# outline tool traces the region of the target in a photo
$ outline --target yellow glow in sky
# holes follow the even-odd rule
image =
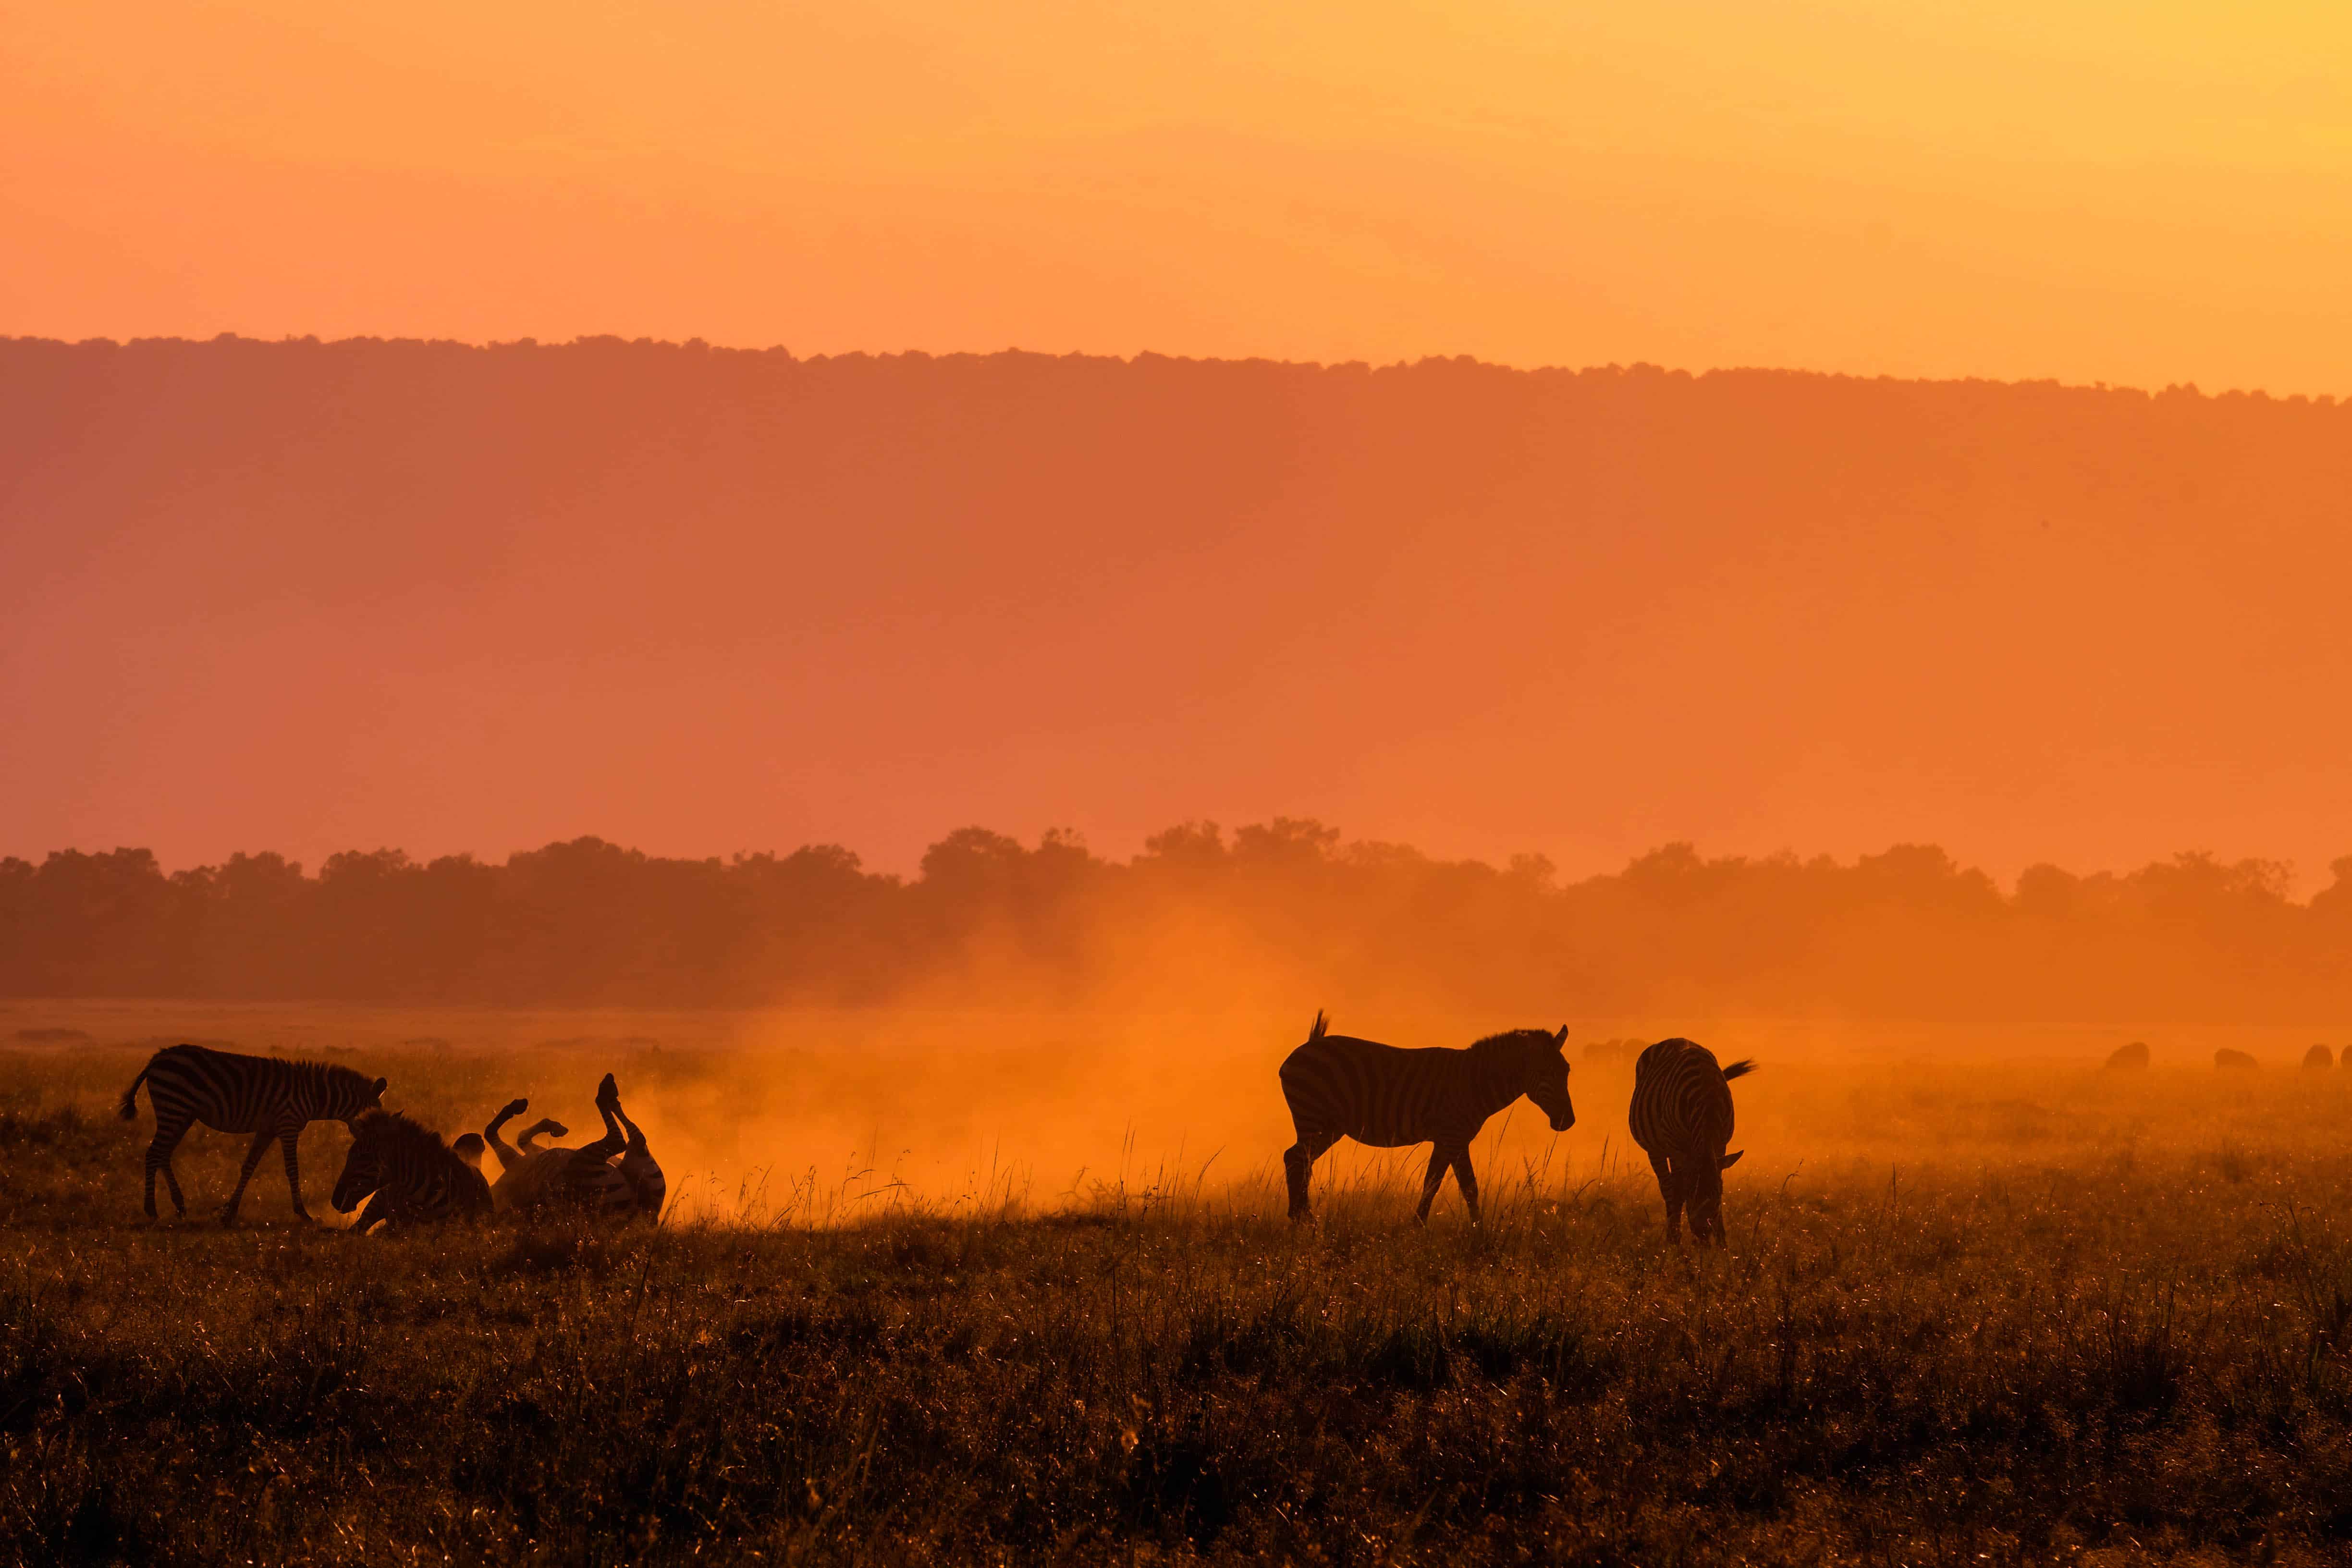
[[[58,336],[356,334],[556,339],[604,331],[831,351],[1002,348],[1381,360],[1462,352],[1512,363],[1781,364],[1861,372],[2352,391],[2352,5],[1921,0],[1776,5],[1670,0],[1642,6],[1359,0],[1347,5],[782,4],[11,4],[0,26],[0,331]]]

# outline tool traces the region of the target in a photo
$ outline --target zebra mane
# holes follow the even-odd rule
[[[451,1160],[461,1159],[447,1145],[442,1134],[424,1125],[404,1113],[382,1110],[374,1110],[364,1113],[354,1123],[355,1143],[377,1140],[438,1154]]]
[[[1551,1031],[1539,1028],[1519,1028],[1505,1031],[1478,1039],[1468,1048],[1474,1051],[1510,1048],[1527,1048],[1539,1046],[1549,1048],[1556,1046],[1556,1037]]]
[[[363,1094],[375,1092],[375,1080],[360,1070],[341,1064],[310,1058],[273,1057],[265,1058],[297,1071],[322,1073],[329,1081],[346,1088],[355,1088]]]

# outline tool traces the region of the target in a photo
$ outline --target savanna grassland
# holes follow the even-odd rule
[[[1870,1056],[1771,1038],[1741,1097],[1725,1253],[1669,1246],[1647,1166],[1624,1157],[1624,1065],[1571,1045],[1579,1126],[1555,1143],[1517,1126],[1478,1145],[1487,1220],[1471,1228],[1450,1190],[1427,1229],[1414,1228],[1402,1164],[1337,1164],[1308,1230],[1282,1221],[1271,1068],[1288,1041],[1227,1060],[1161,1059],[1178,1111],[1233,1100],[1224,1153],[940,1185],[842,1173],[816,1132],[759,1173],[719,1142],[698,1189],[677,1150],[733,1111],[759,1129],[820,1096],[851,1097],[844,1120],[925,1095],[983,1108],[1037,1088],[1041,1139],[1136,1144],[1103,1085],[988,1042],[986,1081],[939,1057],[827,1078],[817,1058],[537,1018],[489,1044],[445,1021],[303,1019],[394,1079],[390,1100],[453,1131],[522,1085],[561,1116],[612,1066],[682,1192],[667,1225],[612,1236],[493,1229],[362,1238],[291,1221],[274,1155],[230,1232],[211,1222],[244,1141],[197,1131],[179,1156],[191,1216],[152,1226],[139,1213],[139,1159],[152,1121],[120,1121],[111,1104],[144,1054],[135,1026],[64,1012],[43,1030],[22,1010],[0,1069],[0,1559],[45,1562],[1296,1561],[1624,1563],[2344,1562],[2352,1542],[2352,1078],[2294,1068],[2303,1040],[2252,1041],[2262,1069],[2217,1074],[2206,1041],[2158,1045],[2152,1071],[2105,1072],[2085,1039],[2015,1037]],[[304,1138],[307,1197],[321,1215],[346,1138],[321,1126]],[[252,1049],[275,1041],[249,1017],[210,1021]]]

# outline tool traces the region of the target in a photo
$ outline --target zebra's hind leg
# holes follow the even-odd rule
[[[171,1163],[177,1144],[185,1134],[187,1122],[167,1123],[160,1120],[146,1156],[144,1173],[144,1213],[151,1219],[157,1217],[154,1192],[156,1175],[160,1170],[163,1177],[177,1217],[185,1217],[185,1203]]]
[[[1288,1216],[1293,1222],[1303,1223],[1311,1218],[1310,1197],[1311,1171],[1316,1161],[1336,1140],[1336,1136],[1308,1133],[1302,1131],[1297,1142],[1284,1153],[1284,1163],[1289,1198]]]
[[[1467,1143],[1454,1149],[1450,1161],[1471,1222],[1475,1226],[1481,1222],[1479,1194]]]
[[[1435,1196],[1452,1163],[1453,1152],[1449,1146],[1441,1142],[1433,1147],[1415,1217],[1417,1224],[1425,1224]]]
[[[220,1214],[220,1223],[225,1226],[234,1223],[244,1194],[266,1150],[279,1137],[278,1128],[270,1127],[257,1133],[243,1164],[238,1182]]]
[[[602,1081],[596,1096],[596,1104],[605,1126],[605,1136],[578,1151],[582,1158],[602,1163],[627,1148],[628,1141],[616,1118],[618,1098],[613,1076],[608,1073]]]

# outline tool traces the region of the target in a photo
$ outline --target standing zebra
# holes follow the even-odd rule
[[[1314,1162],[1343,1135],[1376,1148],[1434,1143],[1415,1218],[1423,1224],[1450,1166],[1474,1224],[1479,1216],[1478,1191],[1469,1155],[1469,1145],[1489,1118],[1525,1094],[1548,1114],[1553,1131],[1565,1132],[1574,1122],[1563,1049],[1567,1030],[1516,1029],[1483,1038],[1467,1048],[1402,1049],[1358,1038],[1328,1035],[1326,1016],[1318,1010],[1307,1039],[1281,1064],[1279,1078],[1298,1140],[1284,1155],[1292,1221],[1309,1218],[1309,1181]]]
[[[501,1213],[527,1213],[559,1205],[606,1218],[625,1219],[640,1214],[657,1218],[666,1198],[666,1180],[641,1131],[621,1108],[614,1079],[609,1072],[600,1083],[595,1101],[605,1124],[605,1137],[579,1149],[533,1147],[541,1131],[564,1136],[562,1125],[544,1119],[522,1135],[519,1152],[499,1136],[504,1124],[528,1109],[528,1100],[519,1099],[505,1106],[485,1130],[489,1145],[499,1159],[503,1173],[490,1190]]]
[[[362,1114],[353,1125],[354,1140],[331,1199],[337,1213],[349,1213],[364,1197],[368,1202],[353,1230],[362,1236],[379,1222],[393,1226],[453,1219],[470,1222],[491,1213],[489,1186],[478,1169],[478,1142],[468,1160],[463,1138],[457,1149],[445,1144],[440,1135],[404,1115],[378,1110]]]
[[[1734,1128],[1734,1107],[1727,1083],[1756,1069],[1748,1058],[1722,1067],[1710,1050],[1679,1037],[1649,1046],[1637,1059],[1629,1121],[1633,1137],[1649,1156],[1665,1204],[1669,1236],[1679,1243],[1684,1206],[1690,1205],[1692,1232],[1698,1240],[1726,1244],[1721,1211],[1722,1173],[1740,1158],[1744,1151],[1725,1153]]]
[[[386,1079],[367,1078],[340,1066],[228,1053],[184,1043],[156,1052],[122,1095],[118,1110],[124,1121],[135,1120],[138,1086],[146,1082],[157,1126],[144,1162],[144,1213],[156,1218],[155,1177],[161,1170],[178,1216],[185,1216],[185,1204],[171,1163],[173,1152],[192,1124],[199,1121],[218,1131],[255,1135],[235,1189],[220,1215],[222,1225],[233,1223],[245,1190],[270,1142],[281,1141],[294,1212],[307,1221],[299,1182],[297,1143],[302,1129],[312,1120],[339,1120],[350,1124],[364,1112],[380,1108]]]

